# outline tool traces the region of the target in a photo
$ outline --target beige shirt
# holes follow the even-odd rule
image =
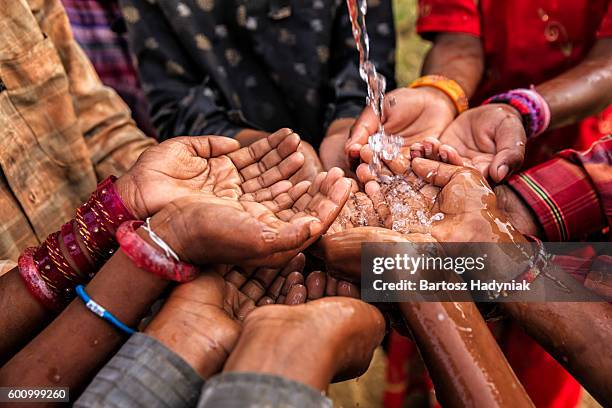
[[[67,17],[59,0],[0,0],[0,125],[0,259],[16,261],[21,251],[27,247],[36,245],[74,216],[76,208],[87,199],[98,181],[110,174],[120,175],[127,170],[146,147],[155,144],[154,140],[146,137],[134,124],[127,106],[113,90],[103,86],[90,62],[73,38]]]

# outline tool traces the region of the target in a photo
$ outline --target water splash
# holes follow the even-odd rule
[[[384,76],[378,73],[375,66],[369,59],[369,38],[366,25],[367,4],[367,0],[346,0],[352,27],[352,31],[353,35],[359,55],[359,70],[361,78],[367,85],[368,93],[367,102],[372,108],[379,120],[379,127],[377,132],[369,137],[368,142],[373,152],[373,156],[370,167],[374,174],[379,175],[381,170],[382,160],[393,160],[398,156],[404,140],[398,135],[386,135],[383,124],[385,89],[386,91],[386,80]]]

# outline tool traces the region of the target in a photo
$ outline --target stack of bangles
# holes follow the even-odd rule
[[[182,282],[194,279],[197,275],[197,268],[180,261],[178,257],[166,243],[151,230],[147,219],[145,229],[152,241],[161,249],[156,249],[135,232],[141,224],[123,203],[114,186],[115,177],[111,176],[100,183],[96,190],[85,203],[76,210],[76,217],[62,226],[60,231],[50,234],[41,246],[28,248],[19,257],[18,266],[20,274],[30,294],[47,309],[56,313],[61,311],[76,295],[75,288],[81,287],[79,295],[85,302],[88,308],[101,317],[100,308],[90,307],[89,300],[85,301],[83,285],[87,284],[106,261],[120,246],[127,257],[138,267],[164,279]]]
[[[532,87],[531,89],[517,89],[496,95],[486,100],[483,104],[493,104],[498,103],[510,105],[516,109],[520,113],[527,137],[531,138],[539,135],[548,129],[551,119],[551,113],[548,104],[542,96]]]

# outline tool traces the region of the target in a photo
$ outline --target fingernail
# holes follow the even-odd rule
[[[505,164],[498,167],[498,174],[501,182],[508,174],[509,172],[509,167]]]
[[[440,154],[440,157],[442,161],[447,162],[448,160],[448,156],[447,152],[443,151],[442,151],[438,154]]]

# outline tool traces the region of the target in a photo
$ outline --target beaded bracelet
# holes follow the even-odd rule
[[[438,89],[447,95],[452,101],[457,110],[457,115],[460,114],[468,109],[469,105],[467,96],[461,86],[455,81],[441,75],[426,75],[417,79],[410,84],[409,88],[432,87]]]
[[[87,283],[99,268],[114,252],[118,246],[114,235],[121,222],[135,218],[123,203],[112,183],[117,179],[111,176],[100,183],[97,189],[90,197],[88,201],[76,210],[76,218],[63,225],[60,231],[50,234],[38,248],[27,248],[19,258],[19,267],[20,273],[30,293],[45,307],[54,311],[59,311],[73,299],[75,285]],[[69,260],[62,251],[60,242],[64,244]],[[81,238],[86,249],[81,248],[77,236]]]
[[[519,281],[523,281],[530,283],[534,282],[535,280],[546,267],[548,264],[550,257],[551,256],[547,253],[542,241],[536,237],[531,235],[524,236],[530,241],[536,243],[536,253],[529,262],[527,269],[514,280]]]
[[[164,250],[164,252],[155,249],[136,233],[137,228],[145,224],[141,221],[129,221],[122,224],[117,232],[117,240],[122,250],[126,255],[137,267],[145,270],[155,275],[171,281],[182,282],[190,281],[196,278],[199,272],[197,268],[190,264],[180,261],[178,257],[164,241],[151,230],[147,220],[146,229],[154,242]]]
[[[136,331],[123,323],[118,319],[111,313],[109,312],[102,306],[93,300],[86,292],[83,285],[77,285],[75,289],[78,297],[82,299],[87,309],[88,309],[96,315],[101,318],[107,321],[111,324],[119,329],[129,335],[136,333]]]
[[[517,89],[496,95],[486,100],[483,104],[503,103],[511,106],[518,110],[521,116],[528,139],[537,136],[545,131],[550,124],[551,116],[550,109],[547,103],[542,96],[533,89]]]

